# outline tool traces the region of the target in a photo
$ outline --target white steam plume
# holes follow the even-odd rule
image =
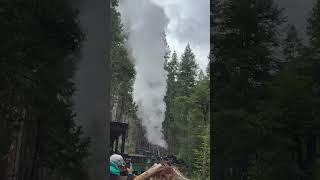
[[[128,34],[128,45],[131,50],[131,55],[134,60],[136,72],[137,72],[134,87],[134,100],[138,105],[138,115],[142,122],[143,127],[146,129],[146,137],[151,144],[158,145],[165,148],[167,147],[162,131],[162,122],[164,121],[165,105],[163,100],[166,90],[166,73],[163,67],[164,63],[164,57],[166,49],[163,33],[169,21],[163,9],[160,7],[152,3],[151,0],[121,0],[119,9]]]

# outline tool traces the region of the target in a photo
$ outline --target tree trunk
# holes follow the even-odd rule
[[[296,146],[297,159],[296,160],[298,165],[300,169],[303,169],[303,150],[302,152],[303,144],[301,138],[300,138],[297,136],[295,136]]]
[[[314,170],[315,172],[314,168],[316,160],[316,136],[314,135],[309,135],[307,139],[307,164],[308,178],[306,178],[312,180],[315,173]]]
[[[8,126],[7,119],[3,118],[4,119],[0,120],[1,124],[0,125],[0,162],[0,179],[7,180],[8,162],[9,153],[10,149],[10,146],[12,142],[10,142],[11,138],[10,137],[9,127]]]
[[[18,170],[19,162],[21,155],[19,152],[21,151],[21,146],[22,142],[24,125],[25,125],[23,120],[19,123],[19,127],[17,131],[13,132],[13,140],[11,143],[10,148],[8,154],[8,161],[7,176],[8,180],[17,180],[18,174]]]
[[[31,180],[32,170],[34,163],[35,157],[34,157],[36,149],[36,137],[38,129],[37,127],[37,123],[38,122],[31,118],[30,119],[26,119],[25,124],[23,127],[23,132],[22,136],[21,147],[18,152],[20,157],[17,160],[18,165],[17,180]]]

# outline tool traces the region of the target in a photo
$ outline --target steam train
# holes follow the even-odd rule
[[[150,145],[148,149],[152,151],[141,150],[141,149],[136,153],[138,154],[126,154],[124,153],[125,145],[125,140],[127,135],[128,125],[127,123],[117,122],[110,122],[111,131],[110,135],[111,139],[110,143],[111,147],[110,155],[115,153],[123,156],[125,161],[126,161],[126,167],[121,167],[121,173],[122,175],[126,175],[127,171],[125,169],[130,167],[130,164],[132,164],[134,174],[138,175],[142,173],[146,170],[150,168],[154,163],[160,163],[161,161],[165,161],[171,164],[178,164],[180,163],[174,155],[166,155],[165,157],[161,155],[161,151],[163,155],[165,152],[165,150],[162,150],[158,147],[156,147],[150,148]],[[119,139],[122,139],[121,143],[120,152],[118,147],[119,143]]]
[[[123,154],[124,159],[126,163],[126,166],[124,167],[122,167],[121,172],[122,175],[126,175],[126,168],[129,168],[130,166],[130,164],[132,164],[133,172],[133,174],[137,175],[141,174],[147,169],[153,165],[152,158],[149,156],[144,155],[140,154]]]

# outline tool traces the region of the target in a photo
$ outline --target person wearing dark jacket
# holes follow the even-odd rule
[[[121,180],[120,171],[120,166],[125,166],[125,163],[122,156],[117,154],[113,154],[110,158],[110,176],[111,180]],[[129,167],[131,168],[127,168],[128,174],[128,176],[127,180],[131,180],[135,179],[133,177],[132,171],[133,172],[132,166]]]

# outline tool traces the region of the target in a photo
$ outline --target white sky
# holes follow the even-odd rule
[[[179,57],[183,52],[188,42],[196,56],[197,63],[198,63],[201,69],[205,70],[208,63],[208,58],[210,46],[210,6],[210,0],[151,0],[156,4],[162,7],[169,19],[169,24],[166,30],[168,44],[169,44],[171,51],[176,50]]]

